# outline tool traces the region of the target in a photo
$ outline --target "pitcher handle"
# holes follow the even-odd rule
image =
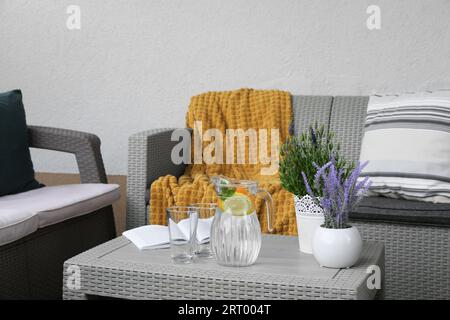
[[[271,213],[274,212],[274,209],[272,197],[270,193],[267,190],[263,189],[258,189],[257,193],[260,197],[264,198],[266,205],[267,222],[268,228],[268,232],[271,233],[273,232],[271,216]]]

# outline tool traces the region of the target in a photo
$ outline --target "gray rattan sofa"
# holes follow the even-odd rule
[[[450,299],[450,205],[426,203],[377,197],[378,198],[367,198],[360,206],[357,212],[352,213],[353,224],[357,226],[365,239],[384,242],[386,250],[386,277],[385,298],[390,299]],[[129,144],[127,206],[127,229],[147,224],[147,208],[150,184],[159,177],[166,174],[181,175],[184,171],[184,165],[174,165],[171,160],[172,147],[178,143],[170,140],[173,129],[157,129],[135,134],[129,138]],[[317,121],[325,124],[327,129],[333,131],[345,155],[351,160],[358,161],[363,133],[368,97],[360,96],[337,97],[327,96],[293,96],[294,121],[292,130],[297,135],[311,123]]]
[[[90,213],[44,227],[16,241],[0,246],[0,299],[62,299],[63,262],[69,258],[115,237],[115,230],[112,206],[107,205]],[[100,151],[100,141],[98,137],[92,134],[68,130],[43,127],[29,126],[30,147],[71,153],[75,155],[79,170],[82,183],[107,183],[106,176]]]

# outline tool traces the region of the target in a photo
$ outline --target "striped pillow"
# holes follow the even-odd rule
[[[372,195],[383,195],[389,197],[433,202],[450,203],[450,90],[399,95],[397,96],[371,96],[369,102],[360,159],[364,161],[369,160],[369,164],[365,169],[363,174],[371,177],[372,183],[371,191]]]

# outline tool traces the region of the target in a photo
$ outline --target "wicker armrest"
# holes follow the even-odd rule
[[[179,143],[179,141],[171,141],[172,134],[175,128],[165,128],[163,129],[155,129],[142,132],[133,135],[129,138],[128,161],[127,194],[127,229],[141,226],[147,223],[146,204],[146,194],[149,187],[153,181],[164,175],[170,174],[178,177],[183,174],[186,166],[185,164],[176,164],[172,162],[171,155],[173,147]]]
[[[100,149],[100,140],[96,135],[88,133],[64,129],[35,126],[28,126],[29,138],[30,147],[64,152],[71,153],[75,155],[80,175],[81,183],[107,183],[107,179]]]

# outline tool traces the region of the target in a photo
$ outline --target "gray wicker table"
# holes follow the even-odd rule
[[[361,258],[357,265],[349,269],[329,269],[319,267],[313,256],[301,253],[298,249],[298,237],[264,235],[260,254],[256,263],[249,267],[236,268],[220,266],[215,263],[214,259],[200,260],[188,265],[179,265],[171,263],[169,249],[139,251],[127,238],[120,237],[96,247],[66,261],[64,265],[64,299],[84,299],[104,297],[130,299],[371,299],[382,296],[384,284],[384,248],[382,244],[374,242],[365,242]],[[381,289],[369,289],[368,278],[374,276],[370,271],[373,265],[380,267]]]

